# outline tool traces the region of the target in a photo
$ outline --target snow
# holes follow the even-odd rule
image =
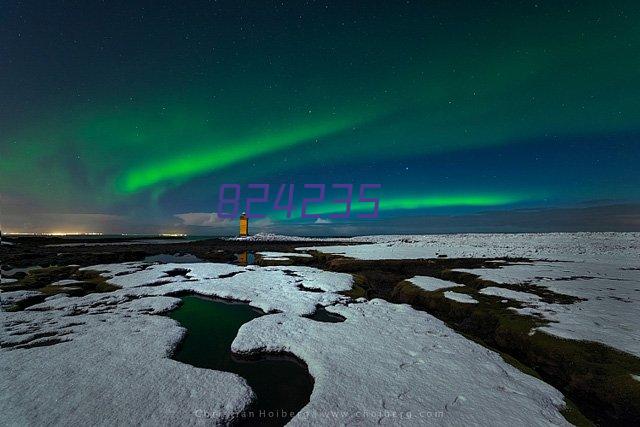
[[[0,241],[0,245],[14,245],[14,243],[13,242],[5,241]]]
[[[259,255],[261,255],[263,260],[278,261],[288,261],[292,257],[312,258],[312,255],[304,253],[286,252],[271,252],[265,251],[267,252],[258,252]]]
[[[242,237],[235,237],[229,238],[226,240],[243,241],[302,241],[300,242],[309,241],[317,241],[336,240],[334,239],[317,238],[294,236],[282,235],[270,233],[259,233],[250,236]],[[349,240],[348,238],[343,240]]]
[[[153,315],[173,309],[179,300],[175,298],[159,297],[136,299],[112,294],[94,294],[81,298],[60,297],[54,301],[65,301],[66,305],[52,311],[25,311],[13,313],[0,313],[2,323],[0,359],[4,368],[0,370],[0,410],[5,425],[126,425],[130,424],[163,425],[196,424],[194,412],[205,409],[219,417],[212,421],[222,421],[241,411],[250,401],[252,393],[245,380],[235,374],[197,368],[171,360],[169,356],[186,331],[169,317]],[[50,340],[60,341],[51,345]]]
[[[51,286],[67,286],[69,285],[80,284],[84,282],[72,279],[63,279],[65,280],[61,280],[51,283]]]
[[[555,304],[545,303],[534,298],[512,298],[526,303],[526,307],[515,310],[521,314],[539,316],[551,322],[537,329],[563,338],[594,341],[640,356],[640,270],[605,263],[583,261],[585,262],[536,262],[504,266],[500,268],[464,269],[455,270],[476,274],[481,278],[501,284],[541,286],[557,293],[577,297],[584,300],[569,304]],[[503,289],[500,295],[511,299],[506,293],[513,292]]]
[[[11,306],[19,302],[27,299],[32,297],[42,295],[39,291],[25,290],[18,290],[16,291],[6,291],[0,292],[0,307],[6,307]]]
[[[351,289],[352,277],[346,274],[326,272],[308,267],[239,267],[234,265],[212,263],[174,264],[123,263],[88,267],[99,271],[122,289],[107,293],[93,293],[80,297],[56,296],[16,313],[0,312],[3,325],[0,335],[0,363],[12,369],[2,369],[0,376],[0,412],[7,424],[91,424],[120,425],[133,423],[172,425],[198,423],[197,412],[214,415],[206,421],[220,423],[247,407],[253,394],[244,380],[235,374],[196,368],[171,360],[170,356],[186,331],[168,317],[156,316],[174,308],[179,299],[164,295],[185,291],[246,301],[266,311],[279,311],[292,315],[310,314],[320,305],[333,304],[347,299],[336,292]],[[187,270],[187,274],[166,277],[166,273],[179,268]]]
[[[5,284],[13,283],[18,281],[18,279],[10,278],[5,278],[4,276],[0,276],[0,283]]]
[[[432,277],[428,276],[416,276],[407,280],[416,286],[426,291],[435,291],[448,288],[464,286],[453,282],[447,281]]]
[[[632,378],[637,381],[640,381],[640,375],[631,375]]]
[[[309,267],[293,266],[277,266],[269,267],[249,266],[243,267],[229,264],[215,263],[198,263],[154,264],[134,263],[130,263],[92,266],[86,269],[102,271],[102,275],[111,283],[129,290],[130,294],[145,295],[163,295],[185,291],[189,291],[204,295],[245,301],[266,312],[280,311],[300,315],[308,315],[313,313],[318,305],[325,306],[347,299],[336,292],[347,291],[352,288],[353,278],[350,274],[328,272]],[[186,272],[170,278],[166,273],[178,269]],[[307,290],[319,290],[324,292],[312,292]]]
[[[456,234],[413,236],[409,235],[391,236],[365,236],[348,239],[341,239],[359,243],[369,243],[362,245],[324,246],[297,248],[301,250],[315,250],[326,253],[341,254],[349,257],[372,260],[381,259],[407,259],[436,258],[440,255],[445,255],[449,258],[467,258],[471,257],[486,258],[520,257],[540,260],[544,259],[574,261],[597,261],[620,266],[638,265],[640,257],[640,233],[530,233],[508,234]]]
[[[502,291],[488,290],[483,292],[502,292],[501,296],[525,302],[527,307],[516,310],[520,313],[540,316],[552,322],[538,329],[564,338],[596,341],[640,356],[640,232],[612,233],[533,233],[511,234],[470,234],[407,236],[366,236],[349,239],[365,245],[324,246],[297,248],[301,250],[316,250],[361,259],[407,259],[430,258],[446,255],[450,258],[529,258],[532,262],[521,262],[496,268],[488,268],[469,270],[461,269],[455,270],[477,274],[483,279],[505,284],[528,284],[545,287],[555,292],[573,296],[587,300],[571,304],[546,304],[528,295],[506,294]],[[494,263],[499,267],[505,263]]]
[[[264,351],[293,353],[306,362],[315,381],[310,403],[293,418],[290,425],[428,424],[449,425],[569,425],[558,412],[564,405],[561,393],[536,378],[526,375],[503,361],[499,355],[457,334],[441,321],[426,313],[417,311],[406,305],[391,304],[381,299],[326,308],[331,312],[344,316],[346,320],[340,323],[324,323],[282,313],[258,318],[242,326],[232,345],[234,352],[245,353]]]
[[[536,302],[540,302],[540,297],[534,294],[523,292],[515,291],[508,289],[496,287],[487,287],[480,290],[479,293],[485,295],[500,297],[527,303]]]
[[[0,359],[3,366],[11,366],[0,373],[0,412],[7,424],[108,424],[194,424],[202,421],[195,416],[199,411],[215,415],[206,421],[220,424],[246,407],[253,395],[243,379],[234,374],[192,367],[169,359],[186,330],[163,314],[175,307],[179,300],[168,295],[185,291],[245,301],[273,314],[257,318],[242,326],[232,347],[239,352],[289,351],[306,361],[316,382],[310,403],[293,419],[293,424],[377,423],[399,423],[400,419],[387,416],[389,410],[421,421],[460,425],[464,423],[566,425],[558,410],[564,406],[562,394],[550,386],[509,366],[499,355],[460,336],[435,317],[403,305],[392,304],[379,300],[352,303],[338,292],[352,288],[352,276],[297,266],[263,267],[212,263],[172,264],[123,263],[89,267],[123,288],[109,293],[94,293],[79,297],[57,296],[17,313],[1,312]],[[318,304],[347,319],[342,323],[325,323],[302,317],[313,312]],[[329,415],[334,411],[347,411],[339,421]]]
[[[479,302],[473,298],[469,294],[464,294],[451,291],[445,291],[444,294],[445,298],[458,302],[463,303],[467,303],[476,304]]]

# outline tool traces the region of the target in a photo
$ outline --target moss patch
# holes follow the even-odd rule
[[[31,270],[16,282],[0,285],[1,291],[34,290],[41,292],[43,296],[31,298],[25,300],[10,309],[18,310],[42,301],[46,297],[60,293],[64,293],[73,296],[82,296],[90,293],[103,292],[110,292],[120,288],[116,286],[108,283],[98,272],[85,270],[80,270],[75,266],[53,266],[49,267]],[[60,280],[75,280],[75,283],[65,286],[51,285]]]
[[[404,280],[395,287],[391,299],[396,302],[408,303],[418,309],[427,311],[439,318],[455,329],[511,357],[536,372],[539,377],[562,391],[574,401],[581,410],[567,406],[567,415],[577,420],[581,418],[576,412],[582,412],[597,423],[632,423],[640,417],[640,383],[631,378],[630,373],[640,372],[640,359],[598,343],[563,339],[542,332],[530,333],[534,327],[545,325],[545,321],[529,316],[520,315],[506,308],[517,303],[502,304],[501,299],[480,294],[472,288],[456,288],[456,292],[471,293],[480,304],[461,304],[444,297],[443,291],[427,292]]]

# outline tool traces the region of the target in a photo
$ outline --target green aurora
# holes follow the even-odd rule
[[[364,9],[356,4],[273,8],[263,5],[249,11],[224,1],[202,16],[190,15],[188,5],[177,7],[172,16],[149,10],[139,28],[120,21],[113,29],[99,25],[78,37],[57,36],[67,21],[75,22],[90,6],[64,12],[59,23],[35,33],[7,20],[13,16],[28,16],[32,26],[46,21],[47,7],[13,5],[0,23],[10,30],[4,36],[9,63],[0,118],[0,191],[6,199],[21,199],[45,212],[80,212],[162,217],[184,212],[211,212],[215,207],[219,183],[277,182],[382,183],[381,211],[396,212],[462,207],[517,206],[540,203],[576,203],[591,199],[640,200],[640,186],[632,168],[639,148],[636,135],[640,127],[640,16],[636,2],[540,2],[536,5],[509,2],[475,3],[464,10],[444,2],[405,4],[391,2]],[[536,159],[551,159],[553,167],[538,166]],[[173,45],[171,50],[159,48],[159,40]],[[38,56],[50,40],[48,57]],[[176,16],[189,17],[178,26]],[[56,54],[64,63],[51,62]]]

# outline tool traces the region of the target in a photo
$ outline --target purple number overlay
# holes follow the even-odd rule
[[[222,184],[219,191],[219,198],[217,214],[219,218],[235,218],[238,216],[239,204],[241,188],[240,184]],[[225,199],[225,189],[230,188],[235,190],[235,197],[232,199]],[[231,213],[227,213],[225,210],[225,205],[231,204],[229,203],[233,203],[233,209]]]
[[[263,218],[267,216],[263,214],[251,214],[250,209],[252,203],[267,203],[269,200],[269,184],[248,184],[248,189],[258,189],[263,188],[263,198],[246,198],[246,209],[245,211],[247,218]]]
[[[333,184],[331,188],[345,188],[347,191],[347,197],[344,199],[338,199],[333,201],[333,203],[344,203],[346,208],[344,214],[332,214],[328,216],[331,218],[349,218],[351,209],[351,205],[353,190],[353,184]]]
[[[320,214],[307,214],[306,211],[307,205],[310,203],[319,203],[324,201],[325,195],[325,184],[304,184],[304,188],[307,189],[316,188],[320,189],[319,198],[307,198],[303,199],[302,203],[302,207],[301,218],[320,218]]]
[[[358,214],[357,217],[360,218],[378,218],[379,200],[376,198],[365,198],[365,190],[368,188],[374,189],[378,189],[382,187],[381,184],[361,184],[360,188],[359,197],[359,202],[364,202],[362,203],[370,202],[374,203],[374,210],[372,214]]]
[[[221,184],[219,192],[217,215],[222,219],[230,219],[239,217],[242,188],[241,184]],[[334,212],[325,216],[334,219],[344,219],[351,218],[354,184],[344,183],[331,184],[331,190],[336,190],[337,195],[343,192],[345,197],[331,200],[331,204],[341,206],[329,211]],[[245,185],[251,197],[246,197],[244,208],[247,218],[266,218],[265,214],[252,213],[252,208],[255,212],[256,205],[271,203],[269,199],[270,191],[270,184],[257,183]],[[291,218],[294,207],[294,198],[295,184],[280,184],[273,204],[272,209],[286,212],[286,218]],[[308,214],[309,205],[325,202],[326,184],[304,184],[303,189],[317,192],[317,197],[303,198],[301,208],[301,218],[322,218],[321,214]],[[379,209],[379,198],[367,197],[367,190],[373,190],[382,188],[382,184],[359,184],[359,192],[358,203],[362,204],[373,203],[373,213],[358,214],[356,218],[377,218]]]

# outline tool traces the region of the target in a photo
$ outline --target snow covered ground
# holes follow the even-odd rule
[[[272,351],[286,351],[297,355],[306,361],[315,380],[311,402],[292,420],[291,425],[427,424],[442,425],[563,425],[568,423],[556,411],[563,401],[562,395],[550,386],[517,370],[503,361],[499,355],[455,333],[442,322],[426,313],[416,311],[406,305],[391,304],[382,300],[329,307],[329,311],[346,317],[343,323],[325,323],[279,314],[259,318],[242,326],[232,346],[235,352]]]
[[[472,304],[476,304],[479,302],[469,295],[461,293],[459,293],[451,291],[447,291],[445,292],[444,293],[444,297],[451,300],[462,303]]]
[[[539,329],[565,338],[596,341],[633,354],[640,356],[640,233],[549,233],[545,234],[471,234],[408,236],[363,236],[351,240],[369,243],[362,245],[329,246],[298,249],[310,249],[362,259],[407,259],[430,258],[446,255],[450,258],[468,257],[481,258],[530,258],[533,262],[518,263],[495,269],[457,270],[476,274],[485,279],[508,284],[527,283],[548,288],[552,291],[585,299],[573,304],[549,304],[538,301],[533,294],[522,295],[493,287],[480,292],[527,303],[527,307],[520,309],[520,313],[540,316],[552,322]]]
[[[407,281],[426,291],[435,291],[437,290],[463,286],[459,284],[453,282],[447,281],[432,277],[428,276],[415,276]]]
[[[597,261],[624,267],[640,267],[640,233],[532,233],[510,234],[470,234],[377,236],[352,237],[351,241],[369,244],[346,246],[324,246],[297,248],[301,250],[313,249],[321,252],[340,254],[359,259],[406,259],[435,258],[442,254],[450,258],[466,258],[470,257],[485,258],[520,257],[540,260]]]
[[[509,299],[526,303],[535,303],[539,302],[541,298],[537,295],[525,292],[514,291],[509,289],[502,288],[496,287],[487,287],[480,290],[479,292],[484,295],[489,295]]]
[[[266,267],[253,266],[243,267],[230,264],[215,263],[173,264],[159,264],[126,263],[122,264],[100,265],[87,268],[102,271],[109,282],[125,289],[132,295],[165,295],[177,292],[190,291],[203,295],[245,301],[267,312],[279,311],[299,315],[308,315],[313,313],[317,306],[331,305],[347,299],[336,292],[350,290],[353,282],[352,276],[347,274],[322,271],[314,268],[300,266]],[[179,271],[180,275],[170,276],[172,271]],[[324,292],[311,292],[306,290],[319,290]]]
[[[406,423],[408,414],[417,422],[451,425],[474,423],[497,425],[566,425],[558,410],[564,406],[562,395],[552,387],[511,367],[495,353],[463,338],[434,317],[404,305],[396,305],[377,300],[352,302],[337,292],[351,288],[352,276],[296,266],[276,267],[240,266],[213,263],[169,264],[124,263],[91,267],[122,288],[114,292],[76,297],[58,295],[20,312],[1,312],[0,361],[3,367],[0,377],[0,412],[8,424],[133,424],[194,424],[200,421],[194,414],[199,410],[215,416],[206,421],[222,422],[245,407],[252,395],[245,382],[236,375],[184,365],[168,358],[185,331],[174,321],[160,314],[172,309],[179,301],[170,294],[185,291],[245,301],[266,311],[278,313],[260,317],[242,326],[233,348],[243,352],[271,350],[289,351],[306,361],[316,381],[311,401],[295,419],[293,424]],[[314,311],[319,305],[348,319],[340,323],[325,323],[302,317]]]
[[[545,287],[557,293],[578,297],[583,300],[570,304],[553,304],[542,302],[534,294],[492,287],[481,290],[482,294],[493,295],[522,302],[526,307],[515,310],[522,314],[539,316],[551,322],[537,329],[565,338],[596,341],[640,357],[640,270],[593,262],[534,262],[503,266],[498,269],[462,269],[456,270],[475,274],[484,279],[504,284],[524,284]]]
[[[312,258],[312,255],[300,252],[301,253],[285,252],[270,252],[267,251],[263,252],[258,252],[259,255],[261,255],[263,260],[278,261],[288,261],[293,257]]]
[[[154,315],[174,308],[179,300],[167,297],[153,297],[134,299],[120,292],[111,294],[93,294],[80,298],[53,298],[58,303],[52,310],[9,313],[1,312],[2,325],[0,359],[0,410],[4,425],[180,425],[192,419],[195,411],[205,408],[211,413],[218,413],[220,421],[226,419],[244,408],[252,398],[252,391],[243,379],[234,374],[197,368],[171,360],[168,356],[186,331],[168,317]],[[49,345],[54,339],[58,344]]]
[[[0,292],[0,307],[9,307],[19,302],[27,299],[33,297],[42,295],[39,291],[25,290],[16,290],[18,291]]]

